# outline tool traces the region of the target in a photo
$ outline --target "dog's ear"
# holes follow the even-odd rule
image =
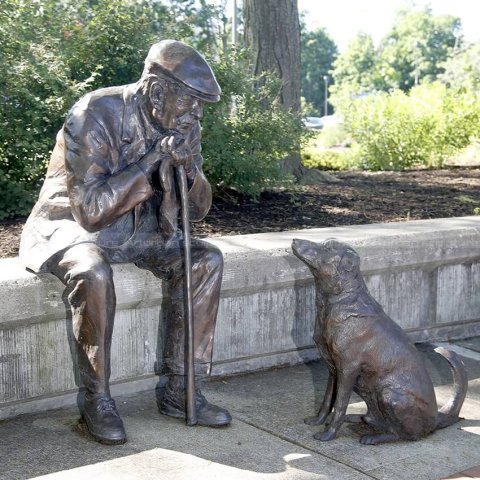
[[[350,272],[354,270],[359,267],[360,263],[360,258],[358,254],[352,249],[348,248],[344,254],[340,262],[340,267],[346,271]]]

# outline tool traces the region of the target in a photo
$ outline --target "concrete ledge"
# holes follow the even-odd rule
[[[224,375],[295,363],[316,358],[317,354],[312,341],[314,317],[314,289],[309,271],[290,251],[291,240],[296,237],[317,241],[332,237],[348,242],[358,251],[362,259],[362,269],[372,294],[415,341],[463,338],[480,334],[480,216],[459,218],[320,229],[217,238],[209,240],[224,252],[225,270],[216,334],[213,375]],[[61,283],[51,275],[34,275],[25,271],[16,259],[0,260],[0,418],[72,402],[77,384],[69,342],[69,328]],[[129,264],[113,266],[118,304],[112,350],[112,379],[117,393],[132,389],[152,388],[155,370],[161,362],[162,314],[162,283],[149,273]]]

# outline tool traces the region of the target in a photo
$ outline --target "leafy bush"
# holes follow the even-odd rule
[[[329,149],[321,150],[308,149],[308,147],[302,151],[302,162],[304,166],[321,170],[346,170],[348,167],[347,156],[344,151],[338,151]]]
[[[339,123],[337,124],[327,125],[322,128],[318,137],[318,141],[322,146],[326,148],[330,148],[336,146],[348,146],[351,142],[343,124]]]
[[[27,214],[37,196],[55,140],[56,133],[61,126],[67,111],[79,97],[87,91],[106,86],[120,85],[136,81],[142,72],[144,59],[151,44],[164,38],[177,38],[202,50],[219,51],[212,36],[213,16],[220,11],[201,2],[178,0],[170,2],[168,6],[156,0],[64,0],[60,2],[53,0],[2,0],[0,11],[0,205],[0,219]],[[232,187],[254,196],[264,188],[281,178],[278,161],[298,146],[300,123],[294,116],[281,110],[277,101],[278,85],[270,80],[258,93],[254,87],[254,81],[237,58],[227,57],[218,61],[218,55],[211,61],[224,92],[221,104],[210,107],[212,113],[207,112],[203,123],[205,168],[213,184]]]
[[[467,147],[462,149],[456,154],[451,157],[447,160],[446,165],[451,166],[480,166],[480,138],[473,138],[471,142]]]
[[[457,88],[463,88],[478,91],[480,87],[480,41],[469,46],[464,45],[451,56],[443,65],[445,72],[439,76],[439,80],[450,86]]]
[[[97,2],[81,1],[81,8],[71,8],[65,27],[61,53],[69,69],[71,76],[76,79],[93,78],[89,86],[90,90],[107,86],[122,85],[137,81],[143,69],[144,60],[150,45],[162,38],[174,37],[180,39],[193,33],[191,28],[183,23],[176,26],[168,9],[157,1],[141,0],[137,1],[113,0],[101,0]],[[73,4],[73,0],[68,0],[67,4]]]
[[[145,19],[147,13],[151,15],[147,2],[123,2],[119,0],[101,0],[91,7],[88,0],[58,2],[53,0],[39,0],[35,2],[20,0],[2,0],[0,11],[0,124],[0,219],[28,214],[40,188],[56,135],[69,108],[84,93],[97,87],[133,79],[133,69],[138,74],[148,47],[154,37],[151,25]]]
[[[68,68],[58,51],[61,43],[58,33],[60,19],[54,15],[49,23],[44,16],[48,13],[37,5],[17,0],[5,0],[0,11],[0,42],[1,46],[0,59],[0,218],[27,214],[36,195],[45,169],[56,132],[61,123],[61,119],[73,99],[80,94],[89,82],[76,82],[70,78]]]
[[[343,110],[345,127],[357,144],[350,156],[350,161],[361,168],[377,170],[401,170],[417,166],[432,167],[441,167],[447,158],[468,145],[472,137],[478,136],[480,125],[480,99],[471,92],[454,91],[438,83],[416,86],[407,95],[398,89],[389,94],[383,93],[354,100]]]
[[[217,104],[208,106],[203,120],[202,143],[205,173],[216,190],[226,187],[233,188],[249,196],[256,198],[264,190],[279,183],[288,181],[280,169],[281,161],[288,155],[296,152],[304,132],[300,120],[295,114],[286,111],[281,107],[279,99],[280,85],[277,81],[267,77],[261,88],[255,88],[256,81],[245,68],[242,53],[233,53],[218,60],[209,60],[222,88],[222,100]]]
[[[302,162],[305,167],[323,170],[346,170],[349,166],[345,150],[335,150],[331,148],[346,142],[346,136],[343,125],[332,125],[323,128],[321,131],[317,132],[302,146],[301,151]]]

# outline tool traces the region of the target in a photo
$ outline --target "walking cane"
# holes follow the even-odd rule
[[[176,169],[178,186],[180,193],[184,249],[184,304],[186,355],[186,360],[185,364],[187,380],[186,391],[186,421],[187,425],[192,426],[197,424],[197,418],[195,400],[195,380],[194,357],[194,324],[193,305],[192,282],[191,247],[188,196],[188,190],[186,173],[183,165],[179,165]]]

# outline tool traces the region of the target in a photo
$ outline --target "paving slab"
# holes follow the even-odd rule
[[[157,408],[154,390],[115,398],[126,427],[129,442],[120,446],[105,446],[93,441],[78,423],[78,409],[70,408],[22,416],[0,422],[0,480],[35,479],[50,480],[92,478],[106,480],[140,479],[185,480],[237,479],[242,480],[323,480],[406,479],[475,478],[467,475],[480,465],[480,361],[468,351],[463,358],[469,373],[470,389],[462,411],[465,420],[453,426],[436,432],[424,440],[366,447],[358,442],[363,428],[356,425],[344,425],[337,440],[324,443],[314,439],[312,435],[321,428],[304,425],[303,418],[315,413],[323,393],[327,375],[326,367],[320,362],[207,382],[202,388],[209,399],[229,409],[233,416],[232,427],[213,429],[186,426],[183,422],[160,415]],[[439,405],[451,395],[451,374],[444,359],[432,351],[432,346],[420,345],[421,350],[435,385]],[[365,407],[358,397],[352,396],[349,412],[364,412]]]
[[[116,399],[127,431],[128,443],[118,446],[105,446],[91,440],[78,423],[78,412],[74,409],[55,410],[44,414],[27,415],[0,423],[0,479],[5,480],[30,479],[54,480],[95,478],[105,480],[149,479],[180,480],[186,479],[199,480],[221,479],[246,480],[307,480],[344,478],[350,480],[361,480],[369,477],[351,468],[236,419],[231,427],[215,429],[196,427],[187,427],[183,422],[160,415],[157,409],[154,391]]]
[[[461,413],[466,419],[451,427],[438,431],[419,442],[403,442],[373,446],[359,445],[359,436],[365,432],[360,426],[344,424],[337,439],[324,443],[314,439],[312,435],[323,428],[304,425],[303,418],[316,412],[326,384],[327,368],[320,362],[243,377],[227,379],[228,385],[215,384],[216,388],[220,389],[223,402],[230,407],[235,417],[325,456],[333,459],[378,479],[436,479],[480,464],[480,362],[471,358],[462,357],[469,373],[469,393]],[[451,394],[452,377],[447,362],[434,351],[432,345],[420,345],[420,349],[424,355],[427,367],[436,386],[436,392],[439,405],[447,401]],[[348,413],[360,413],[365,411],[365,406],[356,396],[352,396]]]
[[[470,339],[456,342],[454,342],[458,345],[474,351],[480,353],[480,337]]]
[[[468,480],[473,478],[475,479],[479,479],[480,477],[480,466],[479,466],[463,471],[448,477],[443,480],[452,479],[459,480],[464,479]]]

